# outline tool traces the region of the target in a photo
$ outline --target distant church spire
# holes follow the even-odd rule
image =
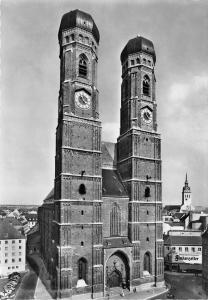
[[[186,172],[185,185],[188,185],[187,172]]]
[[[185,191],[190,192],[191,192],[191,190],[188,183],[187,173],[186,171],[185,184],[183,188],[183,192],[187,192]]]
[[[185,181],[182,191],[182,202],[181,211],[188,211],[192,209],[192,204],[191,193],[191,189],[188,182],[187,171],[186,173]]]

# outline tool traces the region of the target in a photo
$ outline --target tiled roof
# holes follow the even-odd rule
[[[50,192],[43,201],[46,202],[44,201],[54,200],[54,188],[52,188],[52,190]]]
[[[188,246],[188,245],[192,246],[198,245],[202,245],[202,240],[201,236],[167,236],[164,240],[164,245],[181,246]]]
[[[12,226],[8,220],[4,219],[5,220],[0,220],[0,240],[17,239],[25,239],[25,236],[22,234]]]
[[[202,235],[203,239],[208,239],[208,226],[207,228],[203,233]]]
[[[37,220],[37,214],[33,214],[27,213],[26,215],[25,213],[25,218],[28,220]]]
[[[128,237],[111,237],[107,238],[104,238],[103,244],[104,246],[104,248],[116,248],[131,247],[132,245],[129,240]]]
[[[116,145],[115,143],[107,142],[102,142],[101,150],[102,152],[102,167],[105,168],[105,167],[108,168],[108,167],[115,168],[116,166]]]
[[[181,205],[167,205],[163,207],[163,210],[170,211],[174,210],[178,210],[179,212]]]
[[[107,169],[102,169],[103,184],[102,187],[102,194],[104,197],[111,196],[124,197],[128,197],[127,193],[123,185],[119,175],[117,172],[118,171]]]
[[[6,220],[13,226],[22,226],[22,224],[20,220],[16,218],[12,217],[6,217],[5,220]]]

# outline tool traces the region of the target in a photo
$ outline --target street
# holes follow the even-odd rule
[[[16,294],[15,300],[32,299],[34,299],[34,295],[38,278],[38,277],[35,271],[29,266],[28,268],[29,268],[28,272],[26,273],[22,279],[20,286]]]
[[[171,284],[171,288],[170,293],[174,295],[176,300],[177,299],[208,299],[204,293],[202,289],[202,282],[201,273],[197,278],[194,274],[190,273],[183,273],[169,272],[165,272],[165,278],[166,282]]]

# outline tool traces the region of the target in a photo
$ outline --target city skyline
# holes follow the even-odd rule
[[[143,36],[153,41],[157,59],[155,69],[157,83],[156,90],[158,109],[158,131],[162,137],[162,156],[163,204],[180,204],[182,200],[181,194],[186,172],[192,192],[192,205],[206,205],[208,165],[206,158],[208,143],[206,135],[208,128],[207,118],[208,114],[207,102],[208,78],[206,53],[208,46],[207,36],[208,20],[208,5],[202,1],[131,1],[116,1],[112,4],[108,1],[100,1],[98,5],[95,1],[37,1],[20,1],[16,3],[11,1],[2,1],[2,139],[2,170],[1,174],[2,190],[2,204],[40,204],[53,187],[55,164],[55,130],[57,123],[58,95],[59,87],[59,54],[57,34],[62,15],[70,10],[79,9],[91,14],[99,29],[101,38],[98,57],[98,82],[100,110],[100,118],[103,126],[102,140],[115,142],[119,134],[120,110],[120,95],[121,73],[120,54],[129,39],[133,38],[137,35]]]

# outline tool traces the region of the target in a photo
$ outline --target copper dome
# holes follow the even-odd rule
[[[156,56],[153,43],[149,40],[143,37],[139,36],[135,37],[137,38],[130,39],[126,45],[121,53],[120,60],[121,58],[121,62],[123,65],[123,63],[126,59],[128,56],[128,55],[142,51],[153,56],[153,59],[155,63],[156,61]]]
[[[72,11],[71,11],[63,15],[60,26],[58,34],[59,41],[60,40],[62,31],[72,28],[77,27],[81,28],[92,33],[97,43],[99,43],[100,36],[99,33],[98,29],[93,19],[89,14],[84,12],[77,9]]]

